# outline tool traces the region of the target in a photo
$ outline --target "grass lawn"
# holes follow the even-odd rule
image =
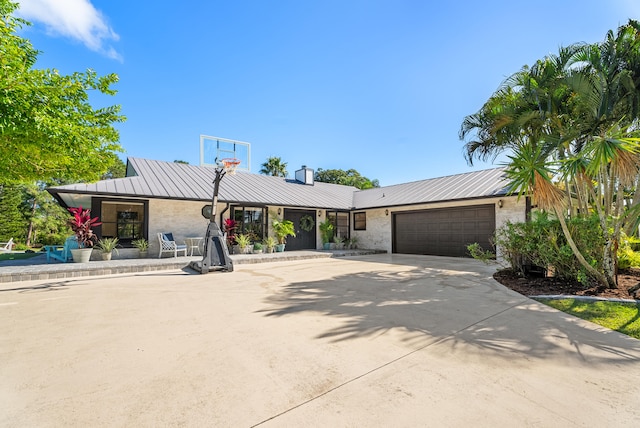
[[[605,327],[622,333],[640,340],[640,304],[602,301],[591,302],[573,299],[563,299],[559,300],[545,299],[537,299],[542,303],[562,311]]]
[[[0,253],[0,262],[7,260],[12,260],[27,259],[38,255],[42,253],[37,252],[35,253]]]

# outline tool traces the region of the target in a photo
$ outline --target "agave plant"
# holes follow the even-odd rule
[[[267,247],[268,250],[271,251],[274,249],[277,244],[277,242],[275,238],[271,236],[267,236],[263,241],[264,246]]]
[[[119,253],[117,248],[119,241],[117,237],[111,238],[102,238],[97,242],[96,247],[103,253],[110,253],[114,250],[117,255]]]
[[[240,247],[240,249],[244,251],[250,244],[251,242],[250,237],[246,234],[239,234],[235,236],[235,240],[236,244]]]
[[[73,207],[67,208],[72,215],[72,217],[69,221],[69,225],[77,238],[78,245],[83,248],[93,247],[94,243],[97,239],[97,237],[93,232],[92,228],[101,225],[102,223],[98,221],[98,217],[91,217],[91,209],[83,209],[81,205],[80,207]]]

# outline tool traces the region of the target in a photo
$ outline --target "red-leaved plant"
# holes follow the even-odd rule
[[[226,233],[227,245],[231,246],[235,244],[235,230],[237,226],[236,221],[232,219],[228,218],[224,220],[224,232]]]
[[[98,221],[98,217],[91,217],[91,210],[89,209],[83,210],[82,206],[78,207],[73,207],[67,208],[73,217],[69,220],[69,224],[77,239],[80,248],[93,247],[95,240],[96,242],[97,237],[93,232],[92,228],[101,225],[102,223]]]

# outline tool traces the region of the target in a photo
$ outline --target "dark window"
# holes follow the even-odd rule
[[[349,213],[347,212],[328,211],[327,216],[329,220],[334,226],[334,236],[341,238],[350,238],[349,223]]]
[[[233,207],[232,217],[236,222],[236,234],[248,234],[252,241],[261,241],[264,237],[264,232],[266,229],[266,212],[265,208],[259,207]]]
[[[100,237],[117,237],[123,246],[127,246],[134,240],[147,237],[145,229],[146,205],[143,203],[124,201],[109,201],[103,200],[100,205],[100,210],[99,219],[102,223],[100,230]]]
[[[365,212],[362,212],[358,213],[354,213],[354,230],[366,230],[366,214]]]

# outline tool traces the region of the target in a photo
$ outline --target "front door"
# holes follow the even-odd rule
[[[316,211],[288,209],[284,209],[284,219],[292,221],[295,229],[296,237],[291,236],[287,237],[285,250],[289,251],[311,249],[316,249],[316,229],[317,231]],[[313,228],[309,231],[304,230],[301,226],[301,219],[306,216],[310,216],[313,221]]]

